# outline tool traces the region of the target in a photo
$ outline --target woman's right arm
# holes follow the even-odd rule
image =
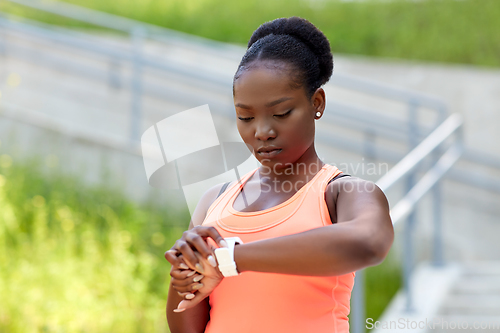
[[[170,282],[166,312],[167,320],[171,333],[195,333],[204,332],[209,319],[209,312],[210,308],[209,303],[209,297],[206,298],[194,307],[181,312],[174,312],[180,302],[185,299],[184,296],[180,296]],[[219,184],[207,190],[200,200],[192,215],[189,230],[202,224],[206,216],[208,209],[216,199],[221,189],[223,184]]]
[[[175,291],[170,283],[167,305],[167,319],[170,330],[171,333],[199,333],[204,332],[209,319],[209,313],[210,307],[208,302],[209,298],[208,297],[192,308],[181,312],[173,312],[181,301],[185,299],[185,298],[179,295],[176,290]]]

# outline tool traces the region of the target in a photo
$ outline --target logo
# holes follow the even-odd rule
[[[259,161],[254,157],[252,147],[242,142],[220,142],[217,133],[208,105],[207,104],[180,112],[160,121],[146,130],[141,138],[141,145],[144,165],[147,178],[150,185],[156,188],[165,189],[179,189],[183,192],[191,216],[202,195],[214,185],[231,181],[241,182],[241,178],[249,172],[259,167]],[[256,200],[260,195],[253,195],[250,199],[247,193],[244,204],[248,205]]]

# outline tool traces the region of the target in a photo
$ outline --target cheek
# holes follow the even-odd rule
[[[248,140],[252,132],[252,127],[247,124],[240,124],[242,123],[238,121],[237,124],[237,128],[241,138],[245,141]]]
[[[286,133],[289,138],[295,142],[299,141],[303,141],[310,138],[311,135],[314,136],[314,123],[311,123],[311,120],[305,117],[302,117],[291,123],[288,126],[282,129],[282,133]]]

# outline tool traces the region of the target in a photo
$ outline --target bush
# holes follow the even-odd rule
[[[151,0],[145,1],[123,0],[106,1],[96,0],[64,0],[67,2],[185,32],[221,41],[246,45],[253,31],[261,24],[279,17],[301,16],[316,24],[329,38],[333,52],[391,58],[409,59],[438,62],[470,64],[500,67],[500,0],[483,0],[479,3],[472,0],[440,0],[410,1],[406,0],[345,2],[333,0],[265,0],[243,1],[207,0]],[[88,26],[77,22],[3,2],[3,10],[63,25]]]
[[[101,188],[87,188],[74,178],[55,174],[48,176],[42,174],[35,164],[13,165],[10,156],[0,155],[0,274],[0,332],[166,332],[165,306],[167,297],[170,266],[162,255],[181,234],[184,228],[171,226],[175,215],[166,207],[140,207],[128,201],[120,194]]]

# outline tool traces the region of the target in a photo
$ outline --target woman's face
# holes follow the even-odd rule
[[[304,88],[294,89],[290,87],[290,79],[283,67],[277,68],[276,63],[267,62],[275,66],[264,66],[260,63],[247,70],[234,82],[234,101],[237,119],[237,128],[244,142],[253,148],[253,153],[262,165],[279,169],[289,167],[291,163],[302,162],[307,163],[318,157],[314,151],[315,119],[316,111],[324,111],[324,92],[321,88],[317,90],[311,100],[307,99]],[[262,153],[258,150],[266,147],[270,147],[278,149],[269,153]],[[307,152],[314,152],[313,156]]]

